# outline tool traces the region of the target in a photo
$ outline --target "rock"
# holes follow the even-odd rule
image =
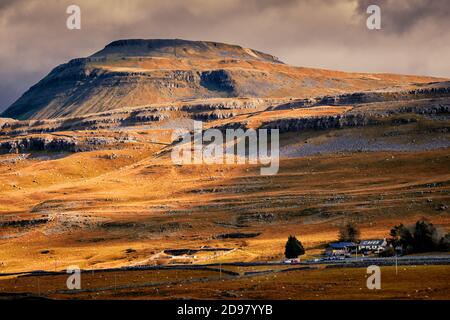
[[[0,149],[7,150],[11,153],[17,153],[27,151],[75,151],[77,145],[77,141],[73,138],[59,137],[55,138],[37,137],[27,137],[23,138],[13,139],[1,142],[0,143]]]
[[[319,117],[295,118],[282,119],[263,123],[261,128],[270,129],[279,129],[281,134],[282,132],[302,131],[310,129],[315,130],[322,130],[335,128],[352,127],[371,125],[379,123],[373,119],[361,114],[345,114],[343,115],[339,115]]]
[[[253,238],[258,236],[262,233],[242,233],[236,232],[238,233],[234,233],[220,234],[215,236],[214,238],[217,239],[234,239],[249,238]]]

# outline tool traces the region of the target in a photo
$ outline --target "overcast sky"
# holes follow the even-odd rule
[[[178,38],[194,40],[209,40],[237,44],[273,54],[285,62],[293,65],[325,68],[348,71],[387,72],[430,75],[450,77],[450,0],[444,0],[170,0],[165,1],[149,0],[0,0],[0,110],[10,105],[26,90],[49,72],[52,68],[73,58],[87,56],[101,49],[111,41],[128,38]],[[66,26],[66,8],[72,4],[80,5],[81,10],[82,30],[68,30]],[[366,26],[367,8],[371,4],[378,4],[381,8],[382,30],[369,31]]]

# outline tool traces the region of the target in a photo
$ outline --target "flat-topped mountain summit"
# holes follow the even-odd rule
[[[62,117],[79,116],[123,108],[143,106],[156,103],[170,103],[196,99],[227,98],[307,98],[322,95],[334,95],[358,91],[400,89],[415,89],[417,84],[440,81],[436,78],[385,74],[351,73],[289,66],[283,63],[272,55],[234,45],[213,42],[178,40],[147,40],[133,39],[112,42],[103,49],[89,57],[72,60],[55,68],[44,78],[26,92],[0,116],[18,119],[45,119]]]
[[[244,48],[240,46],[216,42],[204,41],[193,41],[178,39],[130,39],[115,41],[107,45],[105,48],[91,56],[95,58],[101,57],[110,58],[135,57],[153,57],[176,58],[199,59],[236,59],[261,61],[277,63],[282,63],[277,58],[271,55],[255,50]]]

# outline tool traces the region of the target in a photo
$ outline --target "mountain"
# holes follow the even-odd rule
[[[44,78],[33,86],[5,111],[0,116],[18,119],[47,119],[63,117],[82,116],[117,109],[143,106],[156,103],[171,103],[197,99],[226,98],[307,98],[322,95],[334,95],[358,91],[404,89],[414,89],[419,84],[440,81],[436,78],[385,74],[350,73],[290,66],[285,64],[272,55],[239,46],[214,42],[159,39],[150,40],[133,39],[115,41],[109,44],[102,50],[86,58],[75,59],[56,67]]]
[[[112,272],[117,272],[120,289],[112,293],[114,298],[157,295],[165,299],[168,293],[147,285],[167,279],[181,297],[190,298],[199,292],[223,294],[223,286],[235,283],[234,278],[220,282],[216,290],[198,290],[198,282],[187,283],[182,280],[198,276],[206,283],[200,271],[218,277],[204,266],[230,263],[230,268],[247,263],[250,272],[257,264],[271,262],[260,269],[283,259],[287,235],[297,235],[310,258],[320,258],[327,244],[337,240],[340,226],[350,221],[361,229],[361,239],[381,239],[388,236],[392,227],[401,223],[408,227],[424,217],[445,234],[450,230],[450,81],[427,77],[380,74],[349,73],[289,66],[270,55],[237,46],[216,43],[175,40],[120,40],[112,43],[90,57],[74,60],[58,67],[21,97],[0,119],[0,272],[61,271],[72,264],[93,271],[85,294],[103,297],[111,286]],[[261,164],[176,164],[170,157],[175,144],[174,129],[192,129],[193,120],[202,120],[204,128],[279,129],[279,173],[272,176],[261,176]],[[67,291],[60,272],[48,273],[35,272],[31,275],[56,278],[37,283],[34,277],[0,277],[0,293],[30,291],[53,298],[75,298]],[[286,283],[303,283],[307,272],[302,271]],[[278,267],[270,272],[293,275],[297,271],[283,272]],[[165,278],[168,272],[176,272],[172,279]],[[102,277],[100,269],[109,269]]]

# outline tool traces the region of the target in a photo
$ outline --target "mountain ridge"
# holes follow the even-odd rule
[[[252,49],[242,47],[242,46],[210,41],[198,41],[178,39],[124,39],[111,42],[102,49],[90,56],[90,58],[114,56],[114,55],[129,56],[136,56],[169,57],[180,58],[195,57],[203,59],[208,58],[237,58],[249,60],[257,60],[278,63],[283,63],[276,57],[266,53]],[[127,48],[126,52],[122,48]]]
[[[111,42],[101,50],[88,57],[74,59],[53,69],[49,74],[28,90],[15,102],[0,115],[4,117],[22,120],[31,119],[48,119],[83,115],[128,107],[135,107],[156,103],[169,103],[197,99],[226,98],[307,98],[322,95],[332,95],[371,90],[406,89],[416,89],[418,85],[445,80],[440,78],[386,74],[354,73],[291,66],[283,63],[272,55],[234,45],[223,44],[218,42],[158,39],[149,40],[139,39],[130,39]]]

